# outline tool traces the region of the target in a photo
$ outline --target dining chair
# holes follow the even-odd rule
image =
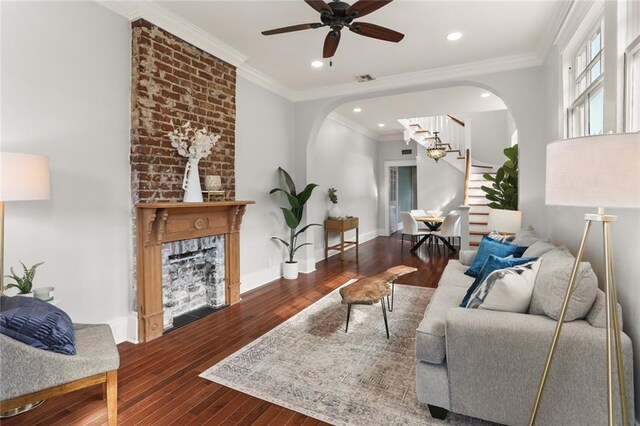
[[[439,230],[431,233],[435,237],[444,241],[446,241],[442,239],[453,239],[454,244],[455,246],[455,239],[457,236],[461,241],[461,216],[459,211],[453,210],[445,217],[441,226]]]
[[[417,209],[415,209],[410,211],[411,216],[414,217],[418,216],[419,217],[424,217],[429,215],[423,210]],[[419,221],[418,225],[418,229],[421,231],[430,232],[430,230],[427,226],[427,225]]]
[[[402,237],[401,251],[402,253],[404,246],[404,239],[405,235],[410,236],[410,242],[415,243],[416,238],[421,238],[430,234],[432,232],[419,229],[418,223],[409,212],[400,212],[401,217],[403,226],[402,233]]]

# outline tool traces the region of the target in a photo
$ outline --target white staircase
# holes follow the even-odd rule
[[[433,142],[436,130],[441,141],[438,147],[445,148],[447,155],[441,161],[446,161],[465,175],[465,195],[464,204],[469,205],[469,246],[478,246],[483,235],[487,235],[490,231],[487,226],[489,212],[488,201],[480,186],[490,186],[492,182],[484,179],[483,174],[495,174],[496,167],[473,159],[471,152],[471,143],[469,135],[469,127],[462,121],[449,114],[445,116],[426,117],[397,120],[405,129],[405,142],[413,140],[427,149]]]

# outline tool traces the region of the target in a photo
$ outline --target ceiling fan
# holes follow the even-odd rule
[[[330,30],[325,39],[323,50],[323,58],[332,58],[337,50],[341,35],[341,30],[345,27],[357,34],[368,37],[397,43],[403,39],[404,34],[374,24],[363,22],[353,22],[354,20],[370,14],[394,0],[360,0],[351,5],[340,0],[336,0],[326,3],[322,0],[303,0],[320,14],[320,23],[311,23],[295,25],[261,32],[264,36],[324,27],[329,27]]]

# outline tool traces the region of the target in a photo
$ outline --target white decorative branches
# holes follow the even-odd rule
[[[179,154],[186,157],[198,160],[207,157],[220,138],[220,135],[209,131],[205,128],[195,130],[191,127],[191,123],[189,121],[167,134],[171,141],[171,145],[177,149]]]

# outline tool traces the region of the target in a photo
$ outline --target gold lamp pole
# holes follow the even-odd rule
[[[601,205],[636,208],[640,206],[640,133],[593,136],[570,139],[549,144],[547,150],[546,204],[570,206]],[[592,223],[602,223],[605,272],[606,317],[607,389],[608,425],[613,426],[615,422],[614,380],[612,376],[615,362],[619,390],[623,426],[629,425],[621,341],[621,336],[611,239],[611,223],[617,220],[617,216],[605,214],[604,208],[599,207],[597,214],[586,214],[584,231],[572,271],[560,314],[539,385],[528,425],[535,424],[553,359],[571,298]]]

